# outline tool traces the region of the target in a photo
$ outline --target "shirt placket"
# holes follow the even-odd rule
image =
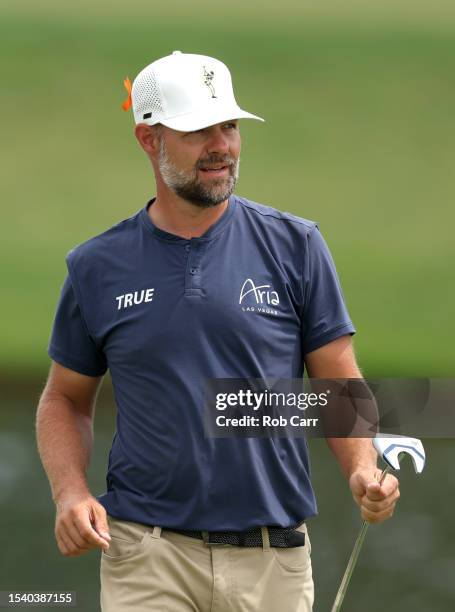
[[[204,293],[202,283],[202,258],[205,247],[205,243],[197,240],[198,239],[191,239],[185,246],[185,250],[188,256],[185,274],[185,288],[184,295],[190,297],[203,297]]]

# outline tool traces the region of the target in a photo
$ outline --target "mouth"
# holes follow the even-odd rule
[[[229,166],[227,165],[219,165],[215,166],[210,166],[198,169],[204,174],[210,176],[217,177],[226,175],[229,171]]]

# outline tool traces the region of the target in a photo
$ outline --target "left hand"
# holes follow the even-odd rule
[[[379,523],[390,518],[393,514],[397,502],[400,496],[399,487],[399,483],[396,477],[391,474],[386,475],[382,485],[378,485],[382,472],[380,469],[375,468],[370,470],[363,469],[353,472],[349,480],[349,485],[355,501],[360,506],[362,518],[369,523]]]

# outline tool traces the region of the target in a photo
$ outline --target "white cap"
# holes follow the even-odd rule
[[[220,61],[208,56],[181,53],[175,50],[171,55],[161,58],[148,65],[136,77],[132,85],[131,96],[135,122],[151,125],[159,123],[179,131],[193,131],[229,120],[247,118],[263,121],[263,119],[241,109],[236,102],[233,91],[231,75],[226,65]]]

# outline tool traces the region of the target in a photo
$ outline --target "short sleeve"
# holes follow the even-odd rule
[[[107,371],[107,364],[105,355],[95,344],[88,332],[69,274],[64,281],[57,307],[48,349],[48,353],[51,358],[65,367],[89,376],[101,376]]]
[[[343,335],[349,334],[353,335],[356,331],[348,313],[340,283],[332,256],[326,243],[320,232],[319,228],[316,223],[309,233],[308,238],[304,264],[303,277],[304,303],[302,315],[302,336],[303,354],[313,351]]]

